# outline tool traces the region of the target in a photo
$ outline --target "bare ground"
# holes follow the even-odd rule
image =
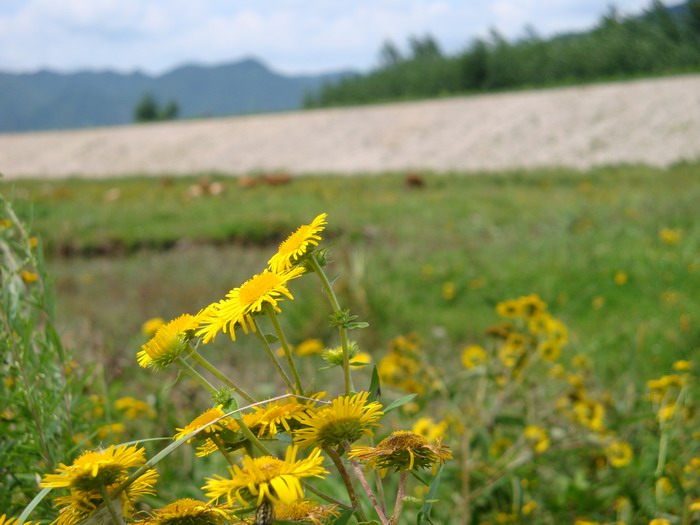
[[[636,163],[662,167],[679,161],[700,159],[700,74],[587,86],[358,107],[82,130],[0,135],[0,171],[9,179],[27,177],[104,176],[142,174],[187,174],[212,170],[229,174],[242,174],[257,171],[283,170],[290,173],[328,173],[345,174],[391,170],[484,171],[516,168],[559,167],[587,168],[598,165]]]

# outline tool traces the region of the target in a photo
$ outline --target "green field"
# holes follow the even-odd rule
[[[421,174],[423,186],[409,186],[403,173],[337,177],[298,177],[286,185],[243,188],[233,179],[210,173],[180,178],[137,177],[107,180],[3,181],[0,190],[41,241],[56,295],[57,326],[64,342],[82,363],[98,362],[105,395],[146,397],[159,408],[161,417],[150,430],[161,436],[208,407],[206,396],[175,394],[174,375],[164,374],[163,389],[152,383],[153,374],[136,366],[135,355],[144,339],[140,328],[145,319],[195,313],[263,269],[285,236],[323,211],[329,214],[323,245],[330,248],[329,272],[341,303],[371,326],[350,333],[360,348],[379,363],[397,336],[417,333],[427,369],[445,384],[420,398],[416,413],[403,412],[386,425],[393,428],[426,414],[452,421],[446,440],[457,457],[445,470],[434,523],[448,523],[450,500],[479,523],[572,523],[585,517],[604,523],[617,518],[646,524],[652,516],[675,516],[671,523],[694,523],[688,510],[695,485],[685,485],[682,462],[699,455],[696,438],[680,437],[697,419],[690,393],[678,394],[678,406],[689,406],[678,426],[658,425],[645,394],[645,382],[671,371],[676,360],[697,362],[700,355],[700,227],[696,218],[700,192],[700,163],[685,163],[664,170],[638,166],[609,167],[583,172],[557,170],[480,174]],[[605,406],[605,429],[588,421],[580,428],[555,412],[554,398],[568,391],[543,367],[524,379],[514,376],[505,405],[470,418],[482,378],[499,399],[499,365],[487,377],[458,366],[463,347],[472,344],[494,347],[485,331],[500,320],[494,310],[499,301],[537,293],[570,333],[560,361],[569,372],[568,383],[585,382],[591,406]],[[327,347],[338,346],[338,334],[328,321],[329,308],[316,279],[305,277],[289,284],[296,300],[284,302],[281,320],[293,346],[308,338],[320,338]],[[281,385],[262,361],[257,340],[239,335],[233,350],[224,334],[206,354],[241,383],[263,397],[278,394]],[[199,492],[181,480],[200,477],[221,467],[220,463],[193,464],[189,454],[161,472],[165,487],[149,504],[160,504]],[[526,424],[536,424],[552,432],[552,451],[522,463],[499,464],[498,444],[507,438],[523,447],[528,440],[519,436]],[[304,361],[302,368],[315,389],[339,394],[343,382],[335,369],[316,372],[319,362]],[[631,442],[635,458],[627,470],[610,467],[603,458],[612,439]],[[472,446],[476,464],[466,482],[462,467]],[[370,380],[370,367],[356,372],[357,387],[365,389]],[[677,490],[664,501],[658,489],[661,477]],[[386,387],[387,403],[402,394],[400,385]],[[589,442],[580,442],[581,428],[592,431]],[[192,188],[212,188],[215,182],[224,190],[211,193]],[[462,426],[478,420],[485,426],[466,429]],[[406,513],[414,524],[419,505]],[[618,509],[622,497],[630,506],[626,512]]]
[[[665,170],[635,167],[600,169],[582,173],[562,170],[492,174],[424,175],[425,188],[407,188],[401,174],[351,177],[301,177],[286,186],[240,189],[234,180],[213,176],[224,184],[224,194],[189,198],[186,190],[203,177],[164,179],[136,178],[95,181],[86,180],[3,182],[0,191],[14,198],[17,211],[43,240],[56,281],[59,319],[78,347],[99,343],[121,356],[137,347],[132,339],[145,319],[156,316],[168,318],[183,312],[193,313],[261,269],[284,235],[322,211],[328,212],[334,272],[340,272],[338,284],[343,301],[373,326],[363,336],[368,350],[379,353],[390,338],[413,330],[444,349],[482,340],[498,300],[538,292],[571,327],[577,351],[592,354],[605,372],[625,381],[618,371],[639,367],[646,372],[697,352],[700,342],[697,324],[700,314],[699,226],[695,218],[700,192],[700,164],[684,164]],[[331,332],[315,304],[299,301],[289,306],[291,321],[302,337],[328,337]],[[659,237],[662,228],[681,229],[682,237],[678,245],[666,245]],[[446,301],[441,290],[445,283],[454,283],[455,297]],[[629,276],[625,285],[615,285],[614,276],[621,271]]]

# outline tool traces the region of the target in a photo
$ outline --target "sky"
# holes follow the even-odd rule
[[[380,45],[388,38],[404,49],[409,36],[431,34],[447,54],[465,48],[473,38],[487,36],[493,27],[510,40],[523,35],[528,24],[543,36],[591,28],[613,3],[621,14],[638,14],[649,6],[652,0],[409,0],[208,0],[0,0],[0,71],[31,72],[44,68],[65,72],[87,69],[160,74],[185,63],[216,64],[231,62],[247,57],[257,57],[278,72],[289,74],[316,73],[352,69],[362,71],[376,66]]]

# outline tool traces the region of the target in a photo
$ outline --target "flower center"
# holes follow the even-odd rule
[[[299,250],[307,239],[310,228],[307,224],[300,227],[297,231],[292,234],[284,241],[280,244],[279,251],[280,254],[287,255]]]
[[[256,275],[241,286],[239,293],[240,301],[242,305],[251,305],[255,303],[267,294],[274,290],[274,289],[279,283],[279,278],[276,274],[268,272]]]

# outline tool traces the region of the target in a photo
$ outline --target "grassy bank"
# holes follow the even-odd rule
[[[415,330],[440,352],[453,352],[466,343],[481,341],[498,300],[538,292],[571,327],[575,351],[591,354],[604,372],[625,381],[619,370],[644,373],[696,352],[700,344],[698,329],[700,270],[697,254],[700,236],[694,210],[700,196],[699,164],[686,164],[663,171],[642,167],[599,169],[584,173],[562,170],[523,173],[423,175],[424,187],[408,187],[400,174],[345,178],[301,177],[286,185],[240,188],[234,179],[207,177],[4,182],[0,189],[15,198],[17,210],[41,236],[56,276],[60,319],[71,342],[126,365],[139,343],[138,329],[144,319],[195,311],[258,271],[284,235],[322,210],[329,212],[333,255],[332,269],[341,273],[338,283],[343,300],[372,325],[361,341],[368,350],[379,353],[393,336]],[[299,302],[288,307],[296,333],[330,339],[331,331],[316,305]],[[204,179],[224,185],[222,193],[197,195]]]

